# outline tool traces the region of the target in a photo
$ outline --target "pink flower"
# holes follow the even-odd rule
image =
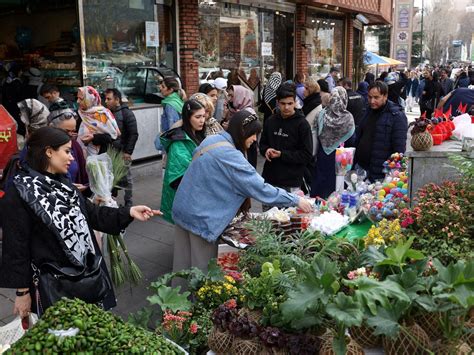
[[[354,271],[350,271],[347,276],[349,280],[352,280],[356,278],[356,272]]]
[[[231,299],[226,302],[225,301],[225,306],[230,309],[233,309],[237,307],[237,303],[235,299]]]
[[[189,329],[190,333],[195,334],[196,334],[198,330],[198,326],[197,323],[193,322],[192,324],[191,322]]]

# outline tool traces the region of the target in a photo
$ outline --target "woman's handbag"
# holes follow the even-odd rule
[[[110,280],[106,270],[101,265],[102,261],[102,257],[89,253],[86,259],[86,265],[82,268],[72,266],[66,267],[61,267],[57,263],[51,262],[44,263],[40,266],[36,267],[32,264],[34,272],[33,280],[36,290],[39,295],[36,300],[38,303],[38,313],[42,314],[43,309],[47,308],[63,297],[70,298],[78,298],[88,303],[97,303],[101,302],[112,288]]]

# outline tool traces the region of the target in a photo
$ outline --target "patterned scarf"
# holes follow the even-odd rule
[[[276,96],[276,91],[278,88],[282,83],[282,77],[281,73],[277,72],[275,72],[271,74],[267,84],[265,87],[264,92],[264,100],[267,105],[270,105],[270,103]]]
[[[87,108],[77,110],[82,120],[78,135],[80,137],[86,134],[101,134],[105,133],[110,135],[115,141],[121,133],[114,116],[108,109],[102,106],[100,96],[94,88],[90,86],[78,88],[83,94],[83,102]],[[87,147],[87,151],[88,155],[97,155],[100,147],[95,146],[90,143]]]
[[[319,123],[318,136],[324,151],[328,155],[332,153],[342,143],[351,137],[354,132],[355,128],[354,120],[352,114],[346,109],[348,101],[347,91],[342,86],[338,86],[332,90],[329,104],[325,109],[321,111],[319,118]]]
[[[20,109],[21,117],[22,122],[27,126],[30,132],[32,132],[40,128],[48,125],[48,121],[47,119],[50,112],[46,106],[39,101],[35,99],[30,98],[24,100],[17,103],[18,108]]]
[[[56,180],[25,167],[24,166],[14,178],[13,182],[21,197],[30,207],[33,211],[56,237],[69,260],[76,266],[84,266],[86,261],[87,254],[91,253],[95,254],[95,250],[87,221],[81,209],[81,202],[77,190],[70,187]]]
[[[229,109],[232,115],[239,111],[246,109],[250,109],[255,113],[253,106],[254,106],[253,93],[252,91],[240,85],[233,85],[232,88],[234,92],[232,101],[233,107]]]

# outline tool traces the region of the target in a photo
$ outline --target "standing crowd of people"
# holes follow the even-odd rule
[[[416,101],[428,115],[452,93],[463,88],[466,80],[450,81],[447,69],[424,70],[421,78],[419,71],[382,73],[378,79],[368,72],[364,81],[356,84],[333,67],[325,78],[317,78],[299,73],[289,81],[278,72],[272,73],[255,101],[255,93],[238,77],[225,79],[217,76],[212,83],[201,84],[199,91],[188,97],[177,78],[164,78],[159,87],[162,97],[161,133],[155,139],[155,147],[163,153],[163,180],[160,212],[145,206],[133,206],[131,169],[122,183],[125,188],[124,206],[114,209],[95,205],[88,200],[88,179],[85,163],[89,156],[103,153],[111,146],[120,151],[129,168],[138,135],[137,123],[133,113],[123,101],[119,89],[105,90],[105,107],[100,94],[91,86],[79,88],[77,92],[77,110],[72,109],[61,97],[58,88],[45,84],[37,91],[41,97],[23,99],[15,103],[18,111],[14,117],[25,125],[24,131],[19,130],[26,140],[13,173],[3,175],[5,194],[0,203],[16,208],[2,208],[3,252],[0,287],[17,288],[16,312],[22,314],[36,308],[31,303],[34,270],[51,261],[62,267],[75,267],[78,271],[99,264],[103,270],[104,290],[93,295],[92,299],[108,308],[114,305],[113,292],[97,240],[93,236],[93,229],[115,234],[134,219],[145,220],[162,213],[164,219],[175,226],[173,270],[178,271],[194,266],[206,271],[209,260],[217,256],[217,240],[235,216],[249,211],[253,199],[261,202],[264,210],[274,206],[297,206],[305,212],[311,211],[312,205],[303,195],[325,199],[336,189],[335,161],[336,149],[342,145],[356,148],[354,168],[365,170],[371,182],[383,178],[383,162],[394,152],[405,152],[408,126],[405,110],[411,111]],[[256,171],[258,153],[265,159],[261,175]]]

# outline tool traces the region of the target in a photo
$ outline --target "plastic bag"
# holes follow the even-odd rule
[[[474,126],[471,121],[471,116],[468,114],[464,114],[459,116],[458,116],[453,119],[453,122],[455,126],[455,130],[453,132],[453,136],[460,140],[461,140],[465,137],[472,138],[474,138]]]
[[[98,198],[101,202],[101,205],[112,207],[117,207],[116,201],[112,197],[111,193],[113,186],[113,182],[114,178],[112,170],[112,161],[110,157],[107,153],[105,153],[98,155],[92,155],[87,157],[86,164],[86,168],[89,178],[90,189],[94,194],[94,199]]]
[[[18,340],[25,334],[26,330],[32,327],[38,320],[37,314],[32,313],[29,317],[28,325],[25,330],[24,325],[20,316],[16,317],[13,321],[2,327],[0,327],[0,345],[10,345],[14,343]]]

